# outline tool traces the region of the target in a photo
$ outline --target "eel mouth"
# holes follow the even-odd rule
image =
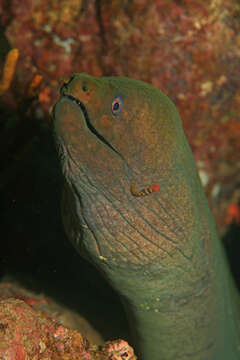
[[[92,124],[89,117],[87,110],[85,106],[80,100],[73,96],[72,95],[63,93],[62,96],[62,98],[66,98],[80,107],[81,111],[83,114],[88,128],[91,132],[93,134],[103,143],[122,158],[122,155],[105,139],[96,129]]]

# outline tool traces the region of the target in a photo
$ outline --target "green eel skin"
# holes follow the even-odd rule
[[[75,74],[61,87],[61,95],[53,110],[54,133],[65,180],[62,211],[66,233],[78,251],[98,268],[120,295],[129,319],[138,360],[240,360],[240,320],[238,297],[199,178],[192,153],[184,135],[179,114],[173,104],[166,95],[144,82],[122,77],[108,77],[98,78],[83,74]],[[158,185],[153,192],[149,190],[153,184]],[[133,183],[135,188],[135,194],[130,190]]]

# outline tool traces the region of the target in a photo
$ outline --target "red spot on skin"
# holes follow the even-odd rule
[[[152,191],[155,192],[159,191],[160,187],[158,184],[153,184],[151,187]]]

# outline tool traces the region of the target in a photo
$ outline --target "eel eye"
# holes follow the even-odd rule
[[[123,101],[121,97],[119,96],[117,96],[117,97],[113,99],[111,107],[112,111],[112,112],[114,115],[118,115],[121,111],[123,106]]]

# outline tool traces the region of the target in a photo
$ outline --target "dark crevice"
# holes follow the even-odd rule
[[[102,69],[104,70],[104,74],[105,74],[104,63],[102,59],[102,55],[100,54],[105,54],[106,52],[106,38],[105,29],[103,24],[102,15],[101,4],[101,0],[95,0],[95,4],[96,18],[98,25],[99,29],[100,45],[100,53],[98,57],[99,64]]]
[[[63,94],[64,97],[67,98],[79,106],[83,114],[88,128],[98,139],[110,148],[117,154],[122,158],[122,155],[105,139],[95,128],[91,123],[91,122],[89,118],[88,113],[84,104],[78,99],[71,95],[67,94]]]
[[[102,15],[101,2],[102,4],[101,0],[95,0],[96,18],[98,23],[100,36],[102,40],[102,50],[105,50],[106,44],[106,38],[105,29],[103,23]]]
[[[105,63],[104,60],[104,56],[102,55],[106,55],[108,53],[108,49],[107,32],[104,25],[103,13],[104,11],[104,2],[101,0],[95,0],[95,8],[96,20],[98,25],[99,31],[100,44],[99,49],[99,53],[98,60],[100,68],[103,70],[103,75],[105,76],[112,75],[112,72]]]

